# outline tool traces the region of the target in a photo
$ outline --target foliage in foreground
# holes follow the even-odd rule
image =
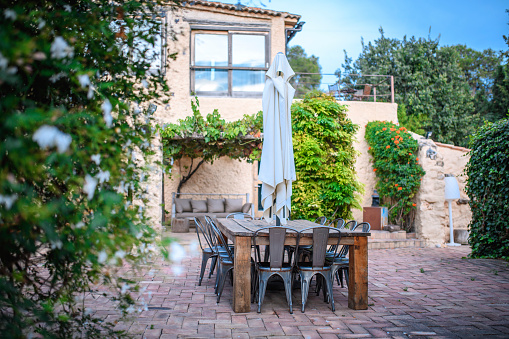
[[[354,124],[346,117],[346,107],[338,104],[333,97],[323,94],[309,93],[302,102],[295,102],[292,106],[292,119],[294,154],[297,178],[293,185],[292,202],[292,218],[313,220],[319,216],[352,218],[352,208],[360,208],[360,196],[363,192],[363,186],[357,179],[354,165],[357,153],[354,149],[353,144],[358,126]]]
[[[147,102],[157,99],[157,92],[167,90],[161,77],[147,71],[152,60],[138,57],[148,54],[144,47],[151,46],[158,31],[159,20],[154,20],[160,12],[153,1],[128,1],[120,3],[104,0],[34,1],[11,2],[11,7],[0,9],[0,143],[0,332],[3,337],[17,338],[34,336],[70,338],[75,337],[111,337],[113,325],[93,317],[93,310],[86,310],[83,298],[99,294],[95,286],[101,284],[110,288],[101,291],[101,295],[116,301],[122,311],[129,312],[135,310],[135,302],[129,291],[136,289],[129,281],[115,276],[114,267],[123,263],[134,264],[150,251],[155,233],[145,214],[147,169],[145,160],[152,152],[152,118],[144,108]]]
[[[472,139],[470,145],[471,151],[469,152],[470,158],[466,168],[467,179],[466,192],[470,199],[470,206],[472,213],[472,218],[469,226],[470,232],[469,243],[472,248],[471,257],[504,258],[509,260],[509,216],[508,212],[509,206],[509,119],[504,119],[494,123],[489,123],[479,129]]]
[[[407,131],[405,127],[400,127],[390,122],[382,121],[375,121],[367,123],[365,137],[369,145],[369,152],[373,159],[373,170],[378,178],[376,188],[381,198],[381,205],[389,207],[389,222],[403,226],[409,231],[413,225],[416,205],[413,201],[414,196],[418,192],[421,182],[421,178],[425,173],[418,161],[419,160],[416,155],[418,151],[418,143]]]
[[[232,159],[245,160],[252,162],[260,157],[262,144],[261,133],[263,126],[263,115],[261,111],[254,115],[244,115],[242,119],[230,122],[226,122],[216,109],[204,118],[199,110],[199,101],[196,97],[196,103],[191,102],[193,114],[173,124],[167,124],[160,129],[163,145],[163,154],[165,161],[166,171],[171,177],[173,164],[183,158],[190,158],[192,162],[186,174],[181,177],[177,191],[180,192],[181,188],[204,162],[212,162],[220,157],[227,156]],[[195,166],[194,159],[201,159]]]

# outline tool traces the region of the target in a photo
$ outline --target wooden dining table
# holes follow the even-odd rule
[[[254,232],[261,227],[276,226],[261,220],[243,220],[218,218],[217,223],[219,230],[235,245],[234,256],[233,285],[233,310],[237,313],[250,312],[251,306],[251,247]],[[368,251],[367,247],[369,232],[341,230],[340,244],[349,246],[349,271],[348,294],[348,308],[356,310],[364,310],[368,308]],[[299,231],[309,227],[320,225],[307,220],[291,220],[285,225]],[[299,245],[312,245],[312,231],[300,238]],[[268,232],[266,239],[257,239],[257,245],[268,245]],[[288,237],[284,245],[296,245],[296,239]],[[331,233],[328,244],[336,244],[338,240],[333,238]]]

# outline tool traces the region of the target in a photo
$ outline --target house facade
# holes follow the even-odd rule
[[[288,40],[301,29],[300,15],[257,8],[206,1],[196,0],[173,12],[166,12],[165,19],[169,28],[163,37],[167,42],[170,58],[166,57],[165,76],[171,91],[168,95],[169,104],[159,106],[155,114],[159,124],[173,123],[192,114],[191,101],[198,97],[203,117],[217,109],[220,115],[227,121],[239,120],[245,114],[254,114],[262,110],[262,95],[265,79],[265,74],[277,52],[285,52]],[[455,158],[448,154],[443,161],[446,165],[427,158],[425,154],[426,148],[421,148],[419,158],[427,173],[423,181],[422,193],[417,196],[416,231],[431,245],[445,243],[448,227],[443,190],[443,173],[454,173],[459,176],[464,166],[463,151],[444,149],[439,145],[438,156],[453,151]],[[249,194],[256,215],[260,216],[262,212],[258,210],[258,165],[223,157],[212,164],[205,163],[181,189],[186,193],[222,193]],[[364,139],[365,126],[369,121],[382,120],[397,122],[397,104],[354,101],[343,101],[348,107],[348,116],[359,128],[354,146],[360,152],[355,166],[359,180],[366,186],[361,206],[371,206],[371,198],[376,182],[367,143]],[[158,173],[152,176],[149,190],[151,201],[148,212],[156,227],[169,220],[172,207],[172,193],[176,191],[181,174],[186,174],[191,162],[189,158],[174,163],[171,176]],[[468,205],[460,205],[452,211],[458,217],[454,227],[466,229],[469,219]],[[353,210],[354,220],[363,221],[363,210]],[[163,161],[159,144],[158,149],[153,161]],[[464,178],[460,178],[460,186],[464,197]]]

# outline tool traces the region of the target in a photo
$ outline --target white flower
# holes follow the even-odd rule
[[[101,156],[100,154],[96,154],[91,156],[91,160],[95,162],[97,164],[95,165],[99,165],[101,160]]]
[[[77,229],[79,229],[85,226],[85,223],[83,221],[81,221],[79,222],[75,225],[76,230]]]
[[[94,96],[94,91],[95,87],[91,84],[90,83],[89,89],[87,95],[87,97],[88,99],[92,99]]]
[[[84,192],[88,195],[88,199],[91,200],[93,198],[98,181],[88,174],[87,174],[85,178],[85,183],[83,189]]]
[[[186,254],[185,248],[183,246],[176,242],[172,242],[170,246],[169,253],[170,251],[170,259],[174,262],[179,262],[183,260]]]
[[[41,61],[39,60],[45,60],[47,58],[45,53],[41,51],[38,51],[36,52],[32,55],[32,58],[35,60]]]
[[[110,177],[110,172],[108,171],[104,171],[104,173],[101,169],[100,171],[96,176],[96,177],[102,185],[105,181],[109,181]]]
[[[108,257],[106,252],[104,250],[100,252],[98,256],[98,262],[100,263],[104,263],[106,261],[107,257]]]
[[[70,12],[71,12],[71,6],[67,4],[63,6],[65,11]]]
[[[148,88],[149,84],[148,83],[144,78],[142,81],[142,84],[144,88]]]
[[[0,204],[4,204],[5,208],[8,210],[9,210],[17,199],[17,194],[6,196],[0,194]]]
[[[59,73],[52,75],[49,79],[50,82],[54,83],[56,82],[60,79],[66,76],[67,75],[63,72],[59,72]]]
[[[111,115],[112,107],[112,106],[109,100],[107,99],[105,99],[105,100],[101,106],[102,111],[103,109],[103,114],[106,125],[110,128],[112,125],[112,121],[113,119]]]
[[[78,76],[78,80],[82,88],[85,88],[90,85],[90,79],[88,75],[87,74],[83,74]]]
[[[45,20],[41,19],[39,19],[38,29],[41,29],[45,26],[46,22]]]
[[[71,136],[67,134],[62,132],[57,128],[53,126],[43,125],[35,132],[32,138],[43,149],[56,146],[59,153],[63,153],[67,151],[72,141]]]
[[[11,19],[12,21],[16,20],[17,16],[16,12],[14,10],[10,9],[5,9],[4,12],[4,17],[7,19]]]
[[[119,184],[119,185],[116,190],[119,194],[122,194],[127,192],[127,188],[125,183],[123,182],[125,181],[121,181]]]
[[[119,250],[115,252],[115,257],[119,258],[121,259],[125,257],[126,252],[122,250]]]
[[[50,244],[51,242],[51,249],[56,249],[54,248],[61,249],[63,245],[61,241],[59,240],[55,241],[51,241]]]
[[[56,39],[52,42],[50,50],[51,54],[51,57],[56,59],[60,59],[68,57],[72,58],[74,55],[74,48],[68,45],[66,41],[60,36],[54,38]]]
[[[6,69],[8,65],[8,59],[4,57],[2,53],[0,51],[0,69]]]

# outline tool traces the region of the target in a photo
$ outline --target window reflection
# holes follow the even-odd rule
[[[265,36],[261,35],[256,35],[236,34],[232,36],[232,65],[239,67],[265,67]]]
[[[232,91],[257,92],[263,92],[265,80],[265,75],[266,71],[260,71],[238,70],[232,70]]]
[[[195,66],[228,66],[228,36],[223,34],[195,34]]]
[[[195,92],[210,91],[228,91],[228,70],[206,69],[201,69],[199,70],[195,70]]]

